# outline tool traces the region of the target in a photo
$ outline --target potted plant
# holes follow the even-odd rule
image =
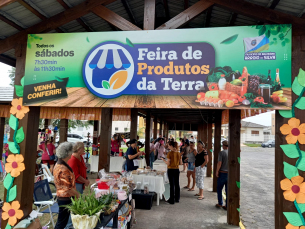
[[[71,217],[73,225],[75,229],[82,229],[86,228],[91,229],[95,228],[102,212],[105,206],[105,205],[101,204],[95,197],[95,196],[94,192],[90,192],[90,194],[85,196],[84,193],[82,196],[81,194],[79,198],[71,198],[72,202],[70,205],[63,206],[66,207],[71,213]]]
[[[98,155],[99,145],[100,144],[96,145],[93,144],[92,147],[92,155]]]

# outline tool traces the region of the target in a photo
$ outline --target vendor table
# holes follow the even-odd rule
[[[109,171],[112,172],[120,172],[124,169],[122,169],[123,164],[126,159],[123,157],[110,157],[110,167]],[[91,158],[91,172],[98,172],[98,170],[99,156],[96,156],[92,155]],[[144,168],[145,165],[146,167],[146,160],[144,159],[139,159],[139,168]]]
[[[156,176],[148,175],[142,174],[144,175],[139,175],[133,174],[133,179],[136,184],[138,183],[136,182],[141,182],[141,189],[144,189],[144,184],[145,182],[149,183],[148,189],[149,187],[149,192],[153,192],[157,193],[157,205],[159,205],[159,201],[161,197],[162,200],[162,196],[165,191],[164,177],[162,176]]]
[[[153,162],[153,169],[159,171],[167,171],[167,164],[162,160],[155,160],[157,161]]]

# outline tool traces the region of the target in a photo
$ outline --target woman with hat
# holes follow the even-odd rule
[[[45,165],[50,166],[50,171],[53,175],[53,170],[55,162],[55,149],[56,149],[54,145],[48,137],[44,142],[45,143],[41,143],[38,148],[38,151],[42,151],[42,163]]]
[[[153,168],[153,164],[155,157],[155,153],[154,148],[155,150],[154,143],[153,144],[154,140],[152,137],[150,140],[150,166],[152,170]]]
[[[135,139],[133,139],[128,142],[129,146],[130,145],[126,153],[126,159],[127,171],[132,171],[137,169],[138,167],[135,162],[134,160],[142,154],[142,152],[141,151],[137,152],[137,140]]]
[[[198,200],[203,200],[204,198],[203,194],[204,182],[204,176],[206,169],[205,165],[206,166],[208,162],[208,154],[204,147],[205,147],[205,145],[202,141],[198,141],[197,148],[198,148],[198,152],[199,153],[195,152],[195,165],[196,185],[199,189],[199,193],[194,195],[197,196],[198,196]]]

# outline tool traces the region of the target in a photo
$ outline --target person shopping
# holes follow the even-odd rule
[[[136,159],[143,153],[141,151],[137,152],[137,140],[135,139],[133,139],[128,142],[128,145],[130,145],[126,153],[126,159],[127,171],[130,171],[137,170],[138,167]]]
[[[203,200],[204,198],[203,194],[204,182],[204,177],[206,169],[206,166],[209,160],[207,151],[204,149],[205,145],[202,141],[198,141],[197,147],[198,149],[198,154],[196,151],[195,156],[195,167],[196,181],[196,185],[199,189],[199,193],[194,195],[197,196],[198,196],[198,200]]]
[[[180,148],[180,152],[182,157],[183,167],[183,171],[181,172],[186,172],[187,170],[188,164],[186,160],[187,158],[187,154],[189,153],[190,147],[189,149],[189,144],[188,142],[184,142],[184,139],[182,139],[183,144],[182,145]]]
[[[195,147],[195,143],[194,142],[190,142],[190,147],[189,151],[186,155],[186,162],[188,163],[188,167],[187,174],[188,182],[187,186],[183,187],[188,189],[188,191],[195,191],[196,178],[195,175],[195,156],[197,153],[196,149],[193,147]],[[190,187],[191,183],[191,176],[193,179],[193,183],[192,187]],[[189,143],[184,143],[187,144]]]
[[[42,163],[47,166],[49,165],[50,167],[50,171],[53,175],[53,170],[55,162],[55,151],[56,149],[53,143],[51,143],[51,140],[47,138],[43,143],[38,146],[38,151],[42,151]]]
[[[218,160],[216,173],[216,177],[218,177],[217,182],[217,188],[218,204],[216,204],[217,209],[218,208],[222,208],[226,210],[227,210],[227,190],[228,170],[228,141],[223,141],[222,143],[223,151],[220,152],[218,156]],[[224,207],[223,204],[222,191],[224,186],[225,186],[226,200],[226,204]]]
[[[76,189],[75,182],[75,177],[72,168],[68,164],[69,159],[71,158],[73,147],[72,143],[64,142],[59,145],[57,149],[57,154],[58,160],[54,168],[54,181],[56,188],[56,192],[59,209],[58,219],[56,224],[55,229],[62,229],[66,227],[70,216],[69,210],[62,206],[72,204],[71,197],[75,197],[79,198],[79,194]]]
[[[111,156],[116,156],[114,155],[119,154],[119,148],[121,147],[119,139],[117,134],[115,134],[114,133],[113,138],[111,141]]]
[[[158,154],[157,157],[159,160],[163,157],[164,157],[165,149],[164,140],[161,140],[155,144],[155,151],[156,149]]]
[[[155,152],[154,148],[155,149],[154,145],[153,141],[154,143],[154,139],[152,137],[150,140],[150,168],[153,169],[153,163],[155,160]]]
[[[179,168],[179,164],[182,164],[182,160],[180,154],[178,150],[178,146],[177,142],[174,142],[170,141],[169,143],[169,147],[170,151],[167,155],[167,159],[166,161],[163,157],[162,160],[167,164],[168,170],[167,170],[170,186],[170,197],[167,203],[174,204],[175,204],[175,202],[179,203],[180,197],[179,173],[180,174]]]
[[[89,186],[90,183],[86,176],[87,174],[87,168],[84,161],[83,156],[85,154],[84,150],[84,144],[81,142],[76,142],[73,147],[73,153],[70,160],[69,159],[68,164],[72,169],[74,173],[76,182],[76,190],[81,194],[83,194],[83,190],[85,189],[85,186]]]

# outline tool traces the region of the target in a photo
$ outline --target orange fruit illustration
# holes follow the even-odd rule
[[[118,89],[124,85],[127,80],[128,74],[128,72],[123,70],[123,71],[116,72],[114,75],[113,74],[109,81],[110,85],[110,87],[114,89]]]
[[[225,105],[228,107],[233,107],[234,106],[234,102],[232,100],[228,100]]]

